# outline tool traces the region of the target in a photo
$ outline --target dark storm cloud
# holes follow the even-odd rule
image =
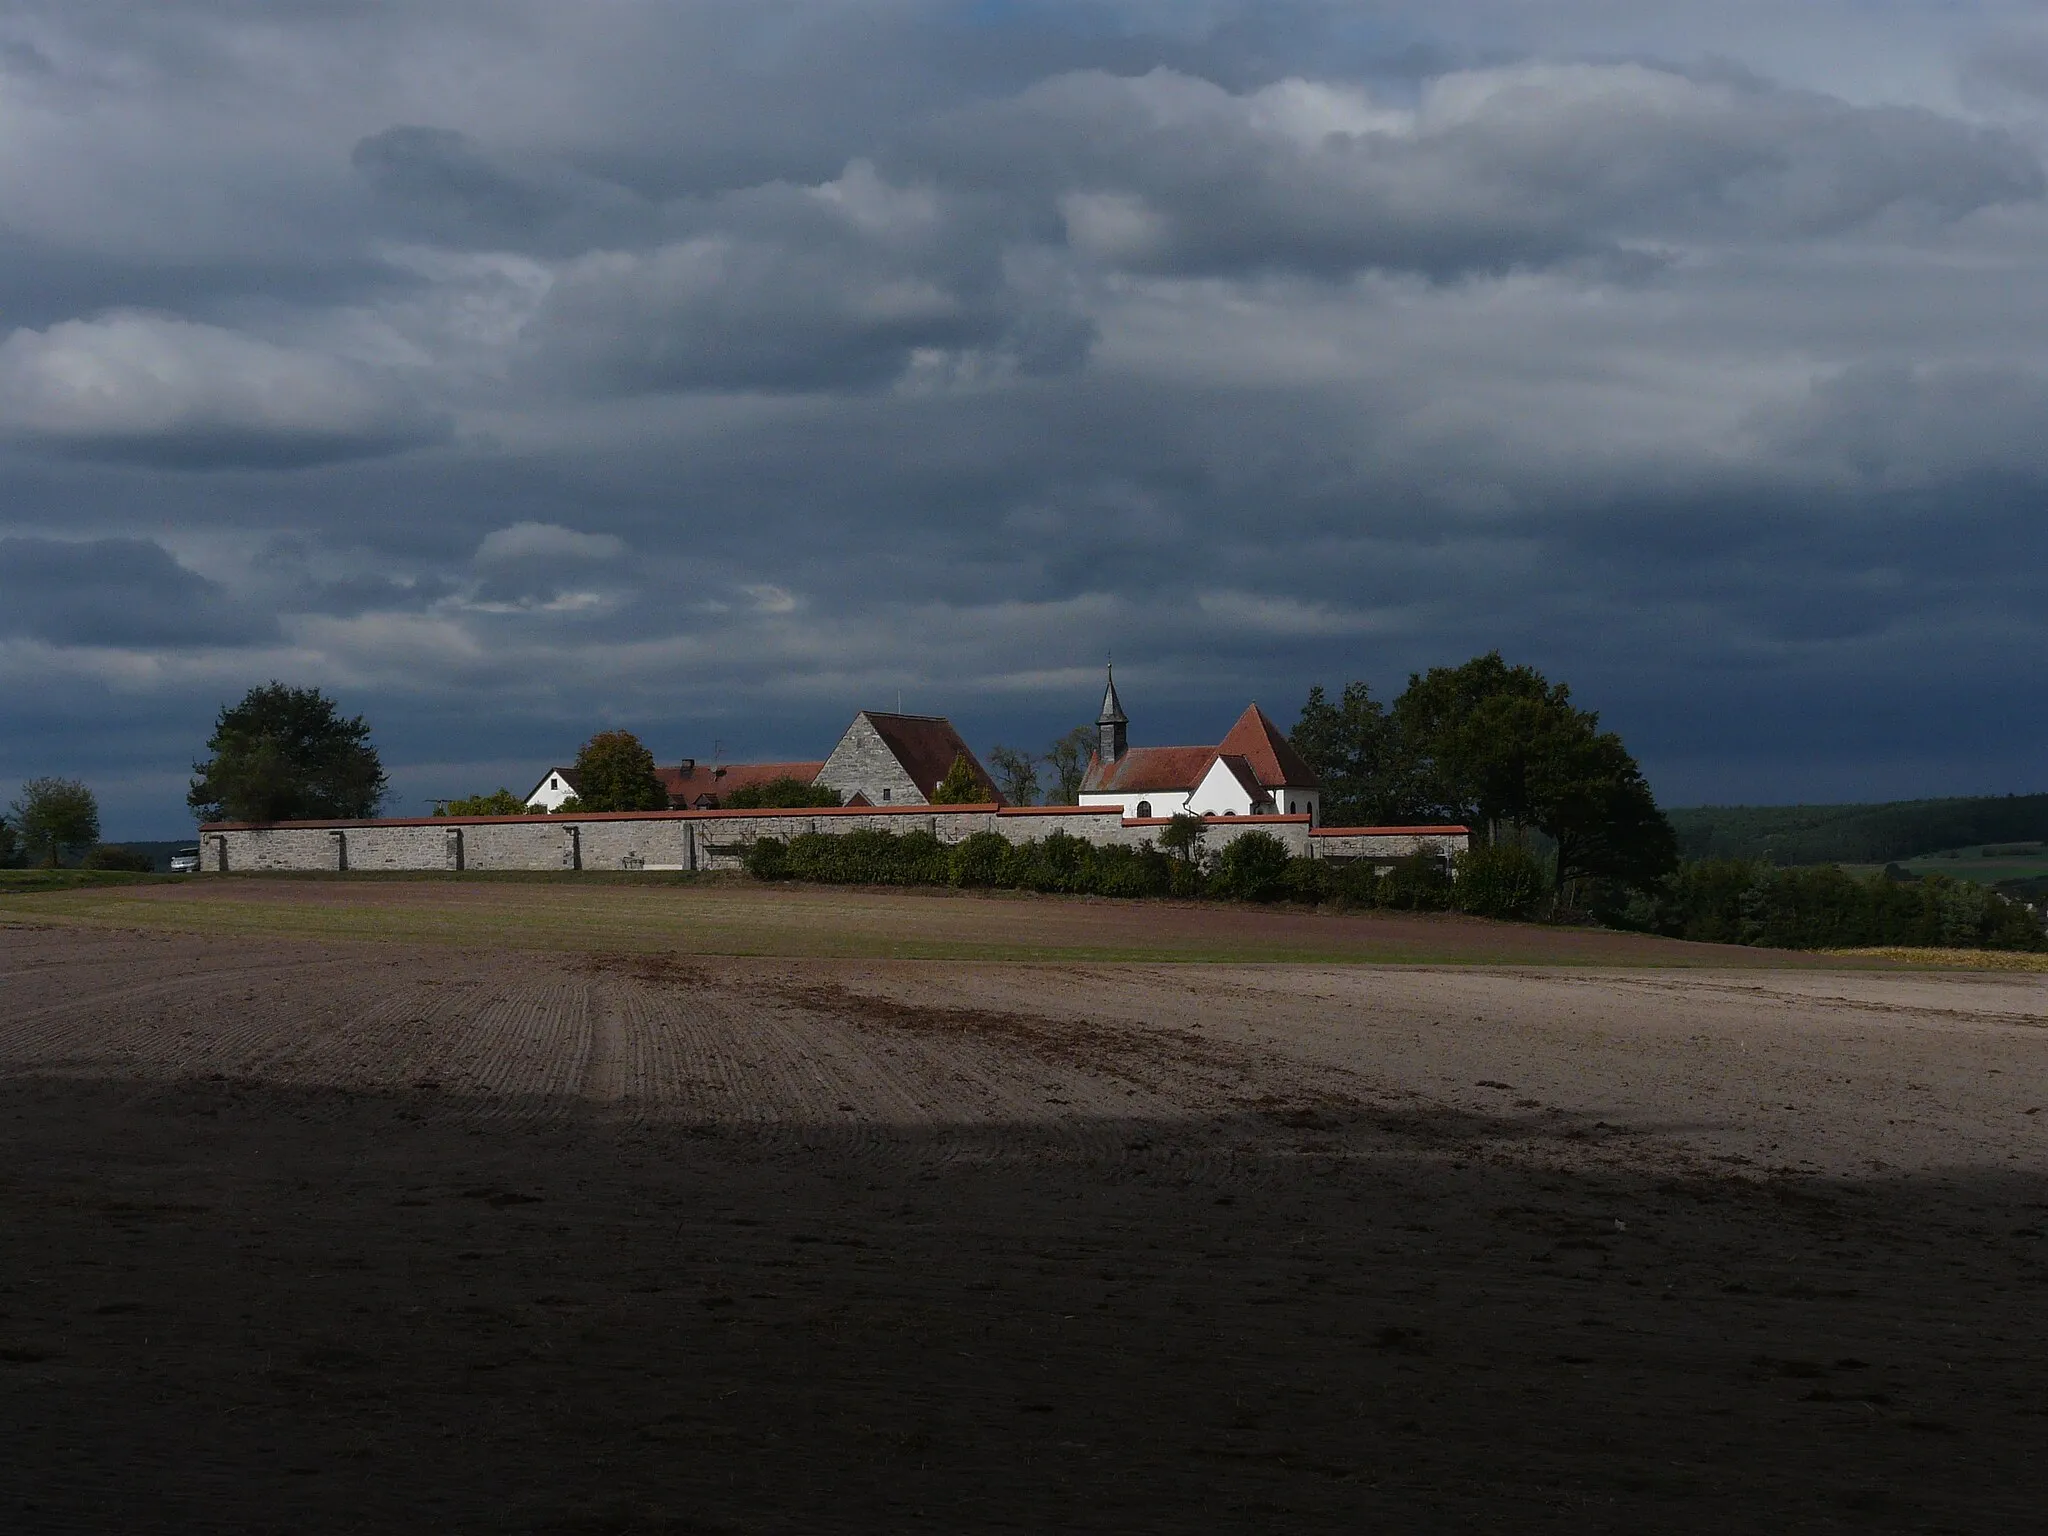
[[[659,231],[659,208],[624,187],[582,173],[558,161],[543,159],[525,167],[489,153],[461,132],[425,126],[397,126],[361,140],[351,152],[351,163],[394,210],[406,231],[455,244],[559,252],[589,249],[592,245],[642,240]]]
[[[1808,401],[1771,419],[1770,432],[1787,452],[1813,464],[1870,482],[1923,484],[2019,476],[2048,484],[2048,377],[2012,366],[1914,368],[1906,364],[1858,364],[1814,385]]]
[[[897,378],[919,353],[953,365],[964,355],[1031,374],[1073,367],[1083,358],[1092,329],[1063,281],[1038,281],[1008,266],[989,208],[916,186],[892,186],[859,160],[834,181],[813,187],[774,185],[721,199],[696,214],[691,237],[642,252],[603,252],[563,269],[529,332],[535,371],[546,378],[579,378],[599,390],[867,388]]]
[[[245,610],[226,589],[184,566],[157,543],[139,539],[65,540],[0,537],[0,638],[24,638],[62,645],[137,647],[246,644],[276,636],[275,620]]]

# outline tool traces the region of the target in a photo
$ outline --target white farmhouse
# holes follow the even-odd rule
[[[1119,806],[1126,817],[1141,819],[1165,818],[1181,813],[1209,816],[1306,815],[1320,824],[1321,783],[1273,722],[1254,703],[1245,710],[1219,745],[1130,748],[1126,718],[1110,675],[1097,725],[1099,743],[1084,777],[1079,803],[1084,806]]]
[[[526,808],[533,811],[552,813],[568,800],[578,795],[578,789],[571,770],[556,765],[547,771],[525,799]]]

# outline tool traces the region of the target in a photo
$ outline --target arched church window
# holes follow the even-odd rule
[[[1150,818],[1153,814],[1153,809],[1150,801],[1141,800],[1136,807],[1136,817],[1141,818]]]

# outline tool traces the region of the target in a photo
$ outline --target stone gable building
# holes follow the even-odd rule
[[[860,711],[813,780],[838,791],[848,806],[926,805],[957,758],[964,758],[984,790],[982,803],[1006,804],[981,763],[949,721],[943,717]]]

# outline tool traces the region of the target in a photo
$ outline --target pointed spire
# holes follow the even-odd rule
[[[1127,752],[1127,720],[1116,692],[1112,667],[1109,671],[1101,711],[1098,720],[1097,757],[1105,765],[1119,761]]]
[[[1128,720],[1124,713],[1114,685],[1113,666],[1106,668],[1108,675],[1106,689],[1097,723],[1101,725],[1120,724],[1128,724]]]

